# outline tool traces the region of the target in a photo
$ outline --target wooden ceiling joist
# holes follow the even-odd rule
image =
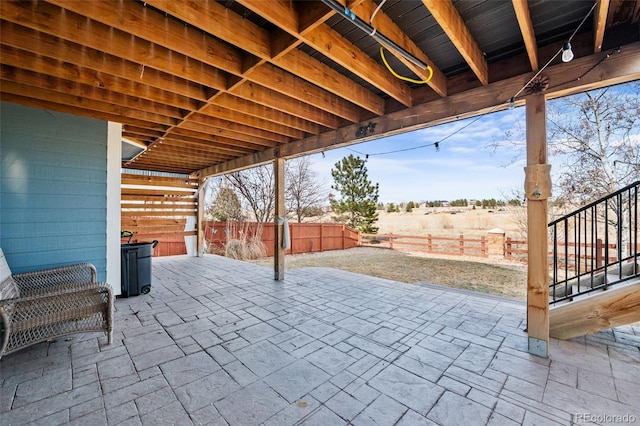
[[[610,5],[610,0],[597,0],[598,3],[594,11],[593,26],[594,53],[601,52],[607,20],[607,17]]]
[[[200,2],[153,0],[146,3],[167,11],[173,16],[207,32],[213,36],[232,44],[240,46],[249,53],[265,61],[270,61],[273,55],[270,47],[272,43],[270,34],[248,20],[231,12],[222,5],[216,2]],[[294,53],[295,49],[288,54],[273,61],[274,64],[296,76],[300,77],[316,86],[364,108],[381,114],[380,106],[382,102],[374,95],[346,78],[337,78],[341,84],[327,87],[325,81],[330,76],[336,77],[330,68],[300,52]],[[317,72],[307,71],[309,63],[312,63],[311,69]],[[291,59],[284,59],[291,54],[295,57]],[[355,95],[356,102],[351,98]]]
[[[355,73],[361,78],[378,88],[405,106],[412,106],[411,92],[408,86],[396,79],[390,79],[388,73],[382,66],[325,24],[320,25],[304,34],[300,34],[298,30],[298,14],[292,4],[287,2],[266,2],[258,0],[238,0],[239,3],[291,34],[335,62]]]
[[[531,67],[532,71],[537,71],[539,67],[538,62],[537,44],[536,42],[535,33],[531,19],[528,4],[528,0],[512,0],[514,10],[526,49]]]
[[[471,69],[483,85],[489,84],[488,66],[483,53],[458,12],[453,4],[451,0],[422,0],[424,4],[465,60]]]
[[[66,69],[72,64],[81,68],[94,70],[102,75],[109,75],[133,82],[142,94],[158,89],[154,92],[162,93],[164,103],[185,109],[199,108],[211,94],[203,86],[192,83],[182,78],[175,76],[150,68],[145,68],[143,73],[139,65],[112,55],[43,33],[31,31],[26,28],[3,20],[0,24],[0,41],[3,45],[10,46],[43,57],[52,58],[64,63]],[[87,83],[106,88],[111,88],[103,79],[96,79]],[[50,73],[54,70],[46,70]]]
[[[406,59],[395,50],[389,51],[401,61],[422,80],[428,80],[427,85],[433,89],[439,96],[447,96],[447,80],[442,72],[427,56],[401,29],[387,14],[380,10],[375,16],[374,21],[371,25],[379,32],[391,40],[418,59],[431,67],[432,72],[422,69]],[[356,2],[357,4],[350,3],[349,8],[358,16],[365,21],[368,21],[378,6],[370,0]]]

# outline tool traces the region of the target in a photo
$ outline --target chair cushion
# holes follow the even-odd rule
[[[20,295],[18,287],[15,282],[11,276],[0,283],[0,300],[5,300],[18,297]]]
[[[9,267],[1,247],[0,250],[0,282],[2,282],[7,278],[11,276],[11,271]]]
[[[20,295],[18,287],[11,275],[11,272],[5,258],[4,254],[0,247],[0,300],[4,300],[14,298]]]

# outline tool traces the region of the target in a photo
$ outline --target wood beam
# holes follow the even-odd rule
[[[451,41],[463,57],[482,84],[486,86],[489,82],[488,69],[488,65],[481,50],[453,4],[451,0],[422,0],[424,4],[430,12]]]
[[[28,94],[4,92],[4,87],[0,94],[0,100],[14,103],[41,109],[47,109],[79,116],[90,117],[105,121],[122,122],[134,125],[140,128],[163,132],[166,128],[166,126],[151,122],[130,118],[123,119],[122,116],[112,112],[100,111],[95,109],[91,109],[90,106],[83,104],[77,104],[71,105],[67,103],[57,103],[47,98],[37,98],[29,97]],[[66,99],[60,100],[64,102]]]
[[[230,121],[207,115],[202,113],[191,115],[190,123],[186,123],[183,127],[188,128],[191,126],[202,126],[202,128],[221,136],[227,136],[227,134],[243,134],[252,137],[256,137],[280,143],[287,143],[292,139],[276,132],[267,131]]]
[[[525,45],[532,71],[536,71],[539,69],[536,38],[528,6],[528,0],[512,0],[513,6],[520,29]]]
[[[245,82],[230,90],[229,93],[238,97],[299,118],[322,126],[334,129],[338,127],[340,121],[337,117],[311,105],[290,97],[264,86],[251,82]]]
[[[608,13],[610,4],[610,0],[598,0],[598,3],[595,9],[594,14],[593,34],[594,40],[594,53],[597,53],[601,51],[606,27]]]
[[[25,85],[18,82],[2,79],[2,91],[6,93],[43,100],[52,104],[60,104],[73,106],[92,111],[96,111],[91,116],[96,117],[101,112],[117,117],[116,122],[126,123],[131,119],[132,124],[142,121],[148,122],[156,124],[148,128],[157,129],[175,124],[177,119],[154,113],[142,111],[133,105],[125,106],[114,104],[112,100],[107,99],[97,100],[86,97],[79,97],[69,93],[38,87]]]
[[[125,106],[134,106],[146,111],[159,113],[174,118],[182,118],[185,110],[173,106],[167,102],[163,92],[152,88],[146,88],[147,96],[143,98],[137,97],[139,93],[144,92],[144,88],[140,88],[133,82],[60,62],[54,59],[35,55],[3,45],[0,48],[0,61],[3,66],[3,74],[8,78],[9,73],[16,79],[24,84],[51,89],[80,96],[91,97],[100,100],[104,100]]]
[[[242,48],[264,61],[268,61],[272,59],[271,47],[271,35],[263,29],[240,16],[230,11],[217,2],[195,2],[181,1],[151,0],[146,2],[212,35]],[[255,83],[267,86],[285,95],[304,102],[310,102],[309,98],[317,100],[311,104],[332,114],[340,116],[353,122],[359,121],[359,111],[352,105],[345,101],[348,97],[344,86],[334,93],[321,89],[322,85],[304,75],[282,66],[288,72],[286,76],[276,74],[263,63],[248,69],[242,65],[239,72],[232,72],[237,76]],[[288,81],[278,81],[284,77]]]
[[[242,75],[242,58],[237,51],[211,37],[203,37],[199,31],[193,28],[187,27],[156,12],[143,7],[139,9],[130,7],[132,3],[95,0],[85,5],[74,0],[50,0],[55,4],[66,9],[83,15],[89,18],[146,40],[171,51],[186,55],[191,60],[199,61],[212,68],[216,67],[236,75]],[[253,101],[260,100],[265,102],[272,97],[274,92],[260,85],[253,85],[252,90],[248,99]],[[300,103],[296,104],[288,100],[279,104],[279,109],[284,112],[295,116],[300,113]],[[173,13],[178,14],[182,9],[175,9],[174,4],[160,1],[156,4],[167,8]],[[215,87],[221,90],[228,89],[225,77],[225,87]],[[156,28],[163,28],[163,33],[158,32]],[[221,23],[215,23],[214,27],[219,28]],[[148,1],[150,5],[157,2]],[[240,92],[246,96],[245,91]]]
[[[238,123],[246,126],[279,134],[294,139],[300,139],[305,136],[305,132],[294,128],[290,126],[273,122],[251,114],[252,111],[246,111],[238,110],[235,105],[233,97],[229,97],[229,102],[223,105],[218,98],[216,105],[212,104],[205,107],[198,114],[194,114],[194,118],[201,114],[207,117],[217,118]],[[228,109],[226,105],[230,105]]]
[[[284,259],[285,255],[284,240],[284,219],[286,215],[285,204],[285,158],[275,158],[273,162],[275,183],[274,187],[275,193],[274,232],[274,280],[283,280],[285,272],[285,263]]]
[[[595,294],[566,304],[551,308],[550,313],[550,336],[559,339],[568,339],[623,325],[640,321],[640,281],[632,284],[615,286],[602,293]]]
[[[271,64],[263,64],[251,69],[243,75],[245,79],[277,91],[282,95],[289,97],[303,103],[313,105],[320,110],[323,110],[352,122],[360,122],[361,110],[353,104],[325,90],[321,90],[317,87],[300,78],[293,74]]]
[[[148,90],[159,89],[164,95],[166,104],[186,109],[198,108],[208,97],[207,90],[202,86],[152,68],[146,68],[142,73],[139,65],[127,60],[37,31],[33,31],[10,22],[3,21],[0,26],[0,42],[4,45],[9,46],[41,56],[55,59],[66,64],[72,64],[82,68],[93,70],[98,74],[112,76],[135,82],[138,92],[138,96],[143,97]],[[108,82],[96,77],[92,83],[104,87],[111,87]],[[49,74],[54,70],[47,70]]]
[[[154,44],[140,38],[133,38],[124,31],[84,17],[82,12],[91,8],[96,2],[87,3],[72,1],[65,4],[78,6],[79,14],[63,10],[45,1],[40,1],[33,3],[0,1],[0,10],[2,19],[36,30],[134,62],[139,64],[141,72],[143,64],[146,68],[152,68],[219,90],[224,90],[228,84],[226,75],[213,67],[203,64],[197,64],[184,55]],[[109,9],[103,13],[115,20],[119,20],[113,10]],[[123,28],[136,27],[138,23],[121,23]]]
[[[339,34],[325,24],[319,26],[303,35],[298,31],[298,13],[290,2],[266,2],[259,0],[238,0],[247,8],[273,23],[283,30],[307,44],[319,52],[356,74],[361,78],[383,91],[404,105],[412,106],[411,92],[408,86],[395,79],[389,79],[386,70],[379,64]]]
[[[345,99],[377,115],[383,115],[385,103],[383,99],[327,65],[297,49],[293,49],[285,55],[272,59],[272,63],[297,75],[304,76],[305,79],[330,92],[338,94]]]
[[[371,120],[377,124],[374,134],[367,136],[366,140],[371,140],[471,117],[508,108],[508,99],[522,87],[531,77],[531,72],[448,96],[446,99],[438,99]],[[547,99],[564,96],[580,92],[640,79],[640,61],[636,61],[640,53],[640,42],[624,45],[620,51],[607,57],[606,53],[596,54],[575,59],[573,61],[552,66],[546,69],[544,75],[549,77],[550,87],[546,93]],[[286,144],[278,147],[281,156],[289,158],[358,143],[365,139],[354,136],[359,127],[369,122],[347,126]],[[227,163],[213,165],[193,173],[193,176],[206,176],[222,174],[270,162],[276,157],[272,148],[233,160]],[[586,75],[584,70],[591,70]]]
[[[527,161],[525,187],[525,195],[527,199],[527,239],[528,243],[527,258],[527,315],[528,345],[529,353],[546,358],[549,352],[549,272],[547,252],[548,248],[548,233],[547,229],[548,215],[548,200],[550,196],[551,182],[547,160],[546,119],[546,101],[543,94],[535,94],[526,98],[526,131]]]
[[[319,125],[264,105],[261,105],[246,99],[227,93],[225,93],[216,98],[215,104],[231,110],[234,110],[240,113],[246,114],[284,126],[299,130],[306,133],[315,134],[320,133],[321,129]],[[207,111],[210,109],[206,108],[202,111]]]

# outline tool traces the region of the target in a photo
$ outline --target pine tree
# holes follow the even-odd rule
[[[237,195],[231,187],[221,184],[213,202],[206,210],[207,214],[216,220],[225,222],[228,221],[242,221],[243,219],[241,204]]]
[[[378,228],[372,225],[379,218],[376,210],[379,194],[379,184],[374,184],[369,180],[365,161],[360,158],[349,155],[336,164],[331,172],[334,180],[332,187],[340,193],[340,199],[332,198],[331,205],[335,213],[346,214],[347,218],[346,224],[364,233],[377,233]]]

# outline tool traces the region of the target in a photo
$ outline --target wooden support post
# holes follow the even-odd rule
[[[543,94],[533,94],[526,99],[526,122],[527,166],[525,170],[525,193],[528,200],[527,205],[528,260],[527,289],[527,311],[528,345],[529,353],[543,357],[548,357],[549,337],[549,291],[548,282],[549,278],[547,252],[548,248],[547,217],[548,199],[551,195],[550,167],[547,162],[546,119],[546,101]]]
[[[206,186],[206,179],[199,179],[198,192],[196,228],[197,232],[196,253],[197,257],[202,257],[205,251],[205,219],[204,210]]]
[[[283,244],[284,226],[283,222],[285,215],[285,196],[284,192],[285,184],[284,178],[285,166],[285,160],[282,158],[276,158],[274,161],[275,198],[274,236],[274,280],[284,280],[284,275],[285,267],[284,263],[285,251]]]

